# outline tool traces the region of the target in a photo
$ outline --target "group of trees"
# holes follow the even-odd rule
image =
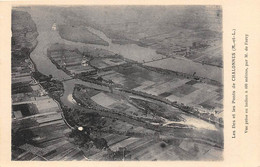
[[[67,107],[63,107],[63,111],[65,118],[70,125],[75,127],[80,126],[81,126],[86,130],[96,130],[100,129],[104,126],[106,122],[98,113],[94,112],[90,112],[77,109],[72,109]]]
[[[43,74],[38,71],[36,71],[32,73],[32,77],[36,79],[37,81],[41,83],[42,87],[49,93],[53,95],[55,99],[58,99],[62,94],[64,90],[63,84],[62,82],[58,80],[54,80],[52,75],[47,76]]]
[[[32,73],[32,77],[36,79],[37,81],[42,82],[47,81],[47,82],[51,80],[52,79],[52,75],[47,76],[43,74],[38,71],[36,71]]]
[[[99,131],[105,126],[106,120],[101,117],[98,113],[93,112],[89,112],[77,109],[72,109],[67,107],[63,107],[63,111],[65,118],[70,125],[74,127],[75,127],[72,131],[70,135],[70,137],[74,139],[74,143],[80,146],[81,147],[85,147],[86,149],[91,148],[94,144],[96,148],[101,149],[106,148],[108,147],[107,142],[104,138],[94,137],[93,133],[97,134],[99,133],[94,133]],[[81,131],[76,127],[82,127]]]

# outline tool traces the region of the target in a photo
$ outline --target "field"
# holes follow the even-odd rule
[[[49,160],[56,160],[61,159],[65,160],[78,159],[84,159],[83,153],[72,144],[68,140],[64,135],[68,134],[70,131],[64,132],[69,129],[62,119],[60,112],[61,110],[57,103],[53,99],[48,96],[41,86],[35,84],[30,75],[30,81],[23,82],[22,80],[19,80],[19,83],[13,81],[12,88],[12,160],[29,160],[33,161],[42,160],[40,161]],[[11,79],[19,78],[19,74]],[[17,91],[22,90],[24,91]]]
[[[13,112],[15,116],[15,118],[17,118],[16,115],[20,115],[19,118],[29,116],[34,115],[38,113],[38,109],[37,109],[36,105],[32,104],[20,104],[18,105],[13,105],[12,108]]]
[[[149,118],[149,119],[153,118],[151,114],[148,114],[132,105],[128,99],[129,97],[122,94],[115,94],[108,92],[102,91],[98,91],[90,88],[79,86],[74,90],[73,94],[76,99],[82,99],[88,107],[94,106],[95,109],[106,109],[109,115],[109,112],[113,111],[134,117],[139,118]]]
[[[57,43],[49,47],[47,52],[48,56],[55,65],[59,68],[61,68],[73,75],[84,73],[96,73],[96,70],[104,70],[111,67],[118,66],[122,65],[126,63],[121,57],[122,56],[117,55],[103,49],[95,49],[86,47],[80,49],[66,45],[65,45]]]
[[[28,84],[28,82],[15,82],[17,83],[13,83],[12,86],[12,94],[24,93],[28,93],[33,91],[33,90]]]
[[[111,58],[97,58],[92,60],[91,59],[90,64],[93,66],[99,69],[103,69],[108,67],[117,66],[127,63],[121,59]]]
[[[67,70],[72,74],[78,74],[82,72],[89,72],[94,71],[94,68],[90,67],[86,62],[89,60],[87,58],[83,58],[83,55],[77,50],[71,50],[70,48],[62,47],[57,49],[55,49],[53,47],[48,50],[48,55],[53,62],[60,68],[63,68]],[[58,47],[57,45],[56,47]]]
[[[214,109],[218,111],[218,112],[222,112],[223,105],[221,101],[223,97],[222,87],[206,83],[202,83],[193,79],[189,79],[185,77],[179,76],[172,74],[167,74],[169,75],[159,73],[159,72],[147,70],[147,69],[137,65],[129,65],[125,67],[121,66],[114,68],[110,71],[103,72],[99,72],[97,75],[101,77],[105,80],[112,80],[114,83],[122,86],[126,89],[133,90],[138,92],[142,92],[162,98],[167,99],[173,102],[183,103],[183,104],[200,108],[202,108],[198,106],[207,106],[206,109],[210,108],[205,104],[210,104],[212,110]]]
[[[12,159],[17,160],[32,160],[30,161],[39,160],[71,160],[76,159],[80,160],[84,159],[82,151],[80,149],[76,148],[74,144],[72,144],[67,136],[69,135],[70,131],[67,126],[62,119],[59,113],[51,114],[41,116],[35,116],[35,118],[27,119],[28,122],[36,122],[27,125],[32,128],[29,130],[25,130],[21,129],[20,131],[16,132],[16,135],[12,137],[13,143],[17,143],[16,144],[12,152]],[[22,137],[19,138],[19,134],[27,134],[24,142]],[[12,126],[16,126],[14,122]]]
[[[107,116],[110,114],[114,114],[117,113],[124,117],[127,116],[140,120],[140,118],[145,122],[150,123],[155,125],[160,124],[165,127],[184,126],[185,124],[193,127],[204,128],[214,130],[216,130],[216,126],[198,118],[190,118],[179,110],[169,105],[164,104],[157,101],[151,100],[146,100],[139,96],[132,96],[132,94],[113,93],[105,91],[100,91],[79,85],[78,85],[73,94],[73,95],[77,102],[80,98],[80,103],[83,103],[85,107],[97,110]],[[222,118],[222,107],[220,108],[215,107],[214,109],[219,112],[215,112],[212,110],[203,109],[202,110],[200,106],[200,112],[205,113],[209,115],[213,115],[218,118]],[[198,105],[190,104],[188,105],[193,105],[196,107]],[[120,116],[116,116],[116,118],[120,118]]]
[[[211,160],[218,159],[221,154],[221,150],[213,149],[202,144],[193,143],[187,142],[184,140],[170,141],[166,141],[156,140],[156,138],[144,138],[130,137],[126,137],[119,135],[111,135],[108,134],[103,136],[108,142],[109,148],[110,149],[115,152],[123,151],[124,153],[121,152],[121,155],[117,157],[118,158],[113,160],[135,160],[156,161],[169,160],[167,161],[174,160],[196,160],[200,159],[207,160]],[[107,160],[108,153],[105,151],[100,152],[92,154],[89,158],[91,160]]]
[[[97,111],[105,122],[101,125],[99,122],[99,130],[92,128],[91,134],[92,138],[104,138],[107,142],[108,148],[104,150],[100,151],[95,150],[94,147],[90,148],[83,148],[85,155],[91,160],[123,160],[121,159],[130,160],[195,160],[203,158],[206,160],[218,159],[222,156],[215,157],[211,157],[205,153],[209,151],[215,151],[221,154],[221,150],[206,146],[206,145],[180,139],[176,141],[173,139],[162,139],[172,133],[172,131],[168,129],[163,130],[160,132],[145,127],[137,122],[122,118],[113,116],[112,112],[116,112],[111,110],[115,105],[119,103],[119,96],[121,96],[120,100],[122,101],[126,99],[126,97],[122,97],[122,94],[118,95],[118,94],[101,91],[99,94],[97,90],[78,85],[74,92],[74,96],[84,100],[80,101],[85,108],[91,107],[88,104],[92,103],[92,109],[97,109]],[[215,131],[213,124],[211,128],[207,122],[195,118],[191,119],[177,110],[174,111],[170,106],[164,105],[159,105],[154,102],[145,101],[141,106],[140,102],[142,100],[135,97],[131,101],[135,100],[135,106],[139,105],[139,107],[151,107],[150,110],[155,109],[151,112],[158,112],[156,113],[147,113],[147,115],[153,115],[147,123],[151,123],[150,120],[156,120],[156,115],[160,115],[159,112],[163,113],[167,115],[176,113],[180,117],[174,119],[176,124],[176,119],[182,119],[177,121],[184,122],[197,128],[206,128]],[[175,135],[190,135],[184,131],[186,130],[174,131]],[[128,111],[128,113],[123,110],[117,110],[117,112],[132,116]],[[103,112],[100,107],[94,105],[93,103],[103,107]],[[143,121],[148,118],[143,115]],[[130,105],[126,102],[123,102],[123,104]],[[167,123],[164,124],[160,126],[167,126]],[[202,121],[196,124],[196,121]],[[134,104],[133,101],[129,104]],[[136,117],[141,117],[141,114]],[[105,112],[109,114],[101,113]],[[111,150],[113,153],[111,156]],[[191,133],[193,135],[197,135]]]
[[[62,119],[60,106],[55,101],[46,94],[46,91],[33,80],[31,76],[27,76],[27,80],[21,79],[19,73],[16,73],[16,75],[12,77],[12,160],[28,161],[29,160],[33,161],[60,160],[69,160],[76,159],[80,160],[84,159],[82,151],[76,148],[74,144],[71,143],[66,136],[70,133],[70,131]]]

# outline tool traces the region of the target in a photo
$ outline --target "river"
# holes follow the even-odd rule
[[[28,11],[31,15],[33,20],[36,24],[37,29],[39,36],[37,37],[38,43],[36,47],[32,52],[30,56],[35,64],[37,69],[42,73],[46,75],[52,75],[54,79],[63,80],[72,78],[64,72],[56,67],[50,60],[47,56],[47,48],[51,46],[52,44],[57,43],[61,43],[77,47],[78,48],[86,46],[92,46],[92,47],[105,49],[121,55],[125,57],[136,61],[143,62],[143,60],[147,61],[153,59],[160,59],[164,57],[164,55],[156,54],[155,50],[148,48],[141,47],[137,45],[133,44],[121,45],[117,44],[113,44],[109,38],[102,32],[94,29],[90,27],[87,27],[90,31],[109,43],[109,46],[95,45],[69,41],[61,38],[58,31],[52,30],[52,25],[62,19],[57,18],[53,17],[53,15],[48,12],[40,10],[36,8],[32,8]],[[75,84],[81,84],[92,87],[99,86],[94,84],[93,84],[74,79],[63,82],[65,90],[64,94],[61,98],[62,102],[66,105],[71,107],[76,105],[67,97],[72,94]]]
[[[197,76],[204,77],[202,78],[207,78],[218,81],[218,82],[223,83],[223,76],[222,78],[223,69],[219,67],[215,66],[207,65],[203,65],[200,63],[187,59],[183,57],[179,58],[177,57],[173,59],[174,58],[167,58],[166,56],[159,54],[156,53],[156,50],[152,49],[148,47],[142,47],[135,44],[123,44],[125,45],[116,44],[112,43],[110,39],[102,32],[93,28],[89,27],[87,27],[88,30],[102,39],[109,43],[109,46],[101,46],[93,45],[98,48],[102,48],[119,54],[126,58],[136,61],[141,63],[146,62],[145,65],[153,67],[161,68],[188,74],[193,75],[195,71]]]
[[[171,70],[190,74],[194,74],[196,71],[196,75],[218,81],[218,82],[222,83],[222,79],[223,69],[219,67],[207,65],[203,65],[199,63],[183,58],[178,58],[172,59],[172,58],[161,60],[162,58],[166,58],[166,56],[156,53],[156,50],[148,47],[142,47],[135,44],[125,44],[123,45],[112,43],[112,40],[107,37],[104,33],[98,30],[91,27],[86,27],[89,31],[98,36],[105,41],[109,43],[109,46],[96,45],[92,44],[86,44],[78,42],[74,42],[62,39],[57,31],[52,30],[53,23],[56,23],[57,25],[66,23],[63,17],[58,14],[54,12],[45,11],[35,8],[31,8],[30,13],[37,26],[37,29],[40,34],[38,38],[39,43],[38,44],[40,49],[33,52],[32,54],[42,54],[46,55],[46,50],[51,44],[56,43],[62,43],[80,48],[86,46],[91,46],[97,48],[102,48],[121,55],[126,58],[142,63],[145,62],[151,62],[144,64],[148,66],[159,67]],[[41,57],[43,58],[37,57],[37,61],[48,63],[48,69],[45,65],[42,70],[40,63],[37,66],[39,70],[46,74],[51,73],[47,70],[55,70],[55,67],[53,68],[50,66],[46,56]],[[62,74],[62,72],[56,72],[56,78],[67,77],[66,75]],[[37,56],[32,56],[33,58]]]
[[[117,44],[113,44],[109,38],[102,32],[89,27],[87,27],[91,32],[97,35],[109,43],[109,46],[89,45],[77,42],[68,41],[61,38],[58,32],[52,29],[52,25],[58,21],[59,19],[53,17],[49,12],[37,10],[33,8],[28,11],[31,15],[33,20],[36,24],[39,35],[37,38],[38,42],[36,47],[31,54],[31,58],[35,64],[37,69],[42,73],[46,75],[52,75],[54,78],[59,80],[70,79],[72,78],[61,70],[56,68],[56,67],[50,60],[47,56],[47,48],[55,43],[62,43],[70,45],[77,47],[89,46],[93,46],[97,48],[102,48],[119,54],[129,59],[135,60],[143,63],[143,60],[148,61],[152,59],[159,59],[164,58],[164,56],[156,53],[155,51],[150,48],[141,47],[137,45],[133,44],[121,45]],[[84,82],[80,80],[76,79],[72,79],[73,80],[64,81],[64,93],[61,99],[62,103],[67,106],[74,108],[80,108],[71,97],[75,84],[81,84],[90,87],[107,90],[109,89],[92,83]],[[207,125],[215,129],[212,124],[205,121],[201,121],[206,125],[203,129],[207,130]],[[194,117],[190,116],[195,119]]]

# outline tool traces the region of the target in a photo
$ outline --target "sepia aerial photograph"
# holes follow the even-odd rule
[[[223,52],[222,7],[213,5],[206,6],[194,5],[136,6],[132,5],[116,6],[13,6],[11,16],[11,78],[12,115],[11,138],[11,156],[13,161],[223,161],[224,144],[223,95]]]

